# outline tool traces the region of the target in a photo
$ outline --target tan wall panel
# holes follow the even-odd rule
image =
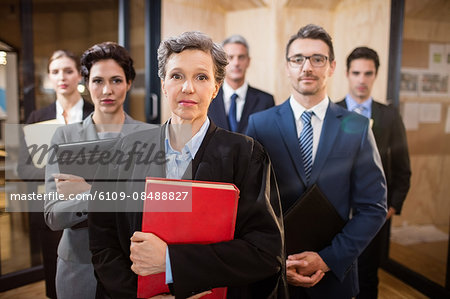
[[[449,41],[450,23],[448,22],[429,21],[425,20],[411,19],[406,18],[404,24],[404,29],[403,38],[409,40],[415,40],[435,42],[441,42],[446,43]]]
[[[178,35],[183,32],[197,30],[206,33],[216,41],[220,41],[225,36],[225,12],[223,11],[211,9],[211,7],[198,5],[191,5],[192,3],[188,1],[165,0],[162,4],[162,38],[165,38],[169,36]]]
[[[247,71],[246,78],[250,85],[270,93],[274,92],[275,83],[274,64],[276,49],[277,44],[273,42],[276,27],[274,17],[269,8],[251,9],[226,13],[226,37],[235,34],[240,34],[246,39],[249,45],[251,61],[250,66]]]
[[[416,155],[411,157],[411,165],[412,171],[411,184],[411,188],[403,206],[402,215],[394,217],[394,226],[400,225],[406,221],[410,225],[432,224],[438,226],[448,227],[449,223],[449,218],[450,202],[447,197],[450,191],[450,187],[448,183],[448,178],[450,175],[450,155]]]
[[[374,49],[378,54],[380,58],[380,66],[377,77],[372,92],[373,97],[380,102],[386,102],[389,47],[390,17],[390,0],[375,0],[371,1],[363,0],[343,0],[338,6],[335,12],[334,27],[334,36],[333,34],[336,60],[336,70],[329,88],[329,95],[334,101],[342,99],[348,93],[348,82],[346,78],[346,59],[353,49],[359,46],[367,46]]]
[[[225,12],[215,8],[204,1],[186,1],[166,0],[162,2],[162,39],[166,38],[170,36],[178,35],[186,31],[191,31],[195,30],[203,32],[210,36],[215,41],[221,41],[225,36]],[[161,120],[163,122],[168,119],[170,113],[167,102],[162,93],[161,106],[162,113]]]
[[[407,40],[403,39],[402,56],[402,67],[421,68],[428,68],[429,60],[429,43],[424,41],[412,40]]]

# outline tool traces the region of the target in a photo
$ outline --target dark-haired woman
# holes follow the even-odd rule
[[[105,42],[94,46],[84,52],[81,59],[82,73],[94,104],[94,112],[81,123],[65,126],[58,129],[52,139],[52,144],[59,144],[118,137],[130,131],[138,130],[142,123],[137,122],[124,112],[123,105],[128,91],[135,76],[133,62],[126,49],[113,42]],[[83,178],[69,174],[59,173],[58,164],[48,162],[46,169],[46,192],[57,192],[64,195],[65,200],[45,201],[45,220],[49,227],[55,230],[65,229],[58,248],[58,257],[56,281],[56,286],[58,298],[95,298],[96,284],[88,243],[87,216],[87,207],[88,201],[78,200],[71,200],[70,196],[89,192],[91,186]]]

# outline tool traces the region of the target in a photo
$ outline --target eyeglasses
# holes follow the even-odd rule
[[[315,54],[310,56],[297,55],[290,57],[287,58],[288,64],[289,62],[290,67],[295,68],[297,68],[303,66],[305,62],[309,59],[312,66],[315,67],[324,67],[328,59],[328,57],[320,54]]]

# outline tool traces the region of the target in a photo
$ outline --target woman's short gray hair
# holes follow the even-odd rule
[[[225,68],[228,63],[226,54],[221,46],[213,42],[211,38],[205,34],[197,31],[193,31],[189,32],[185,32],[178,36],[170,37],[161,42],[158,49],[158,74],[161,79],[164,80],[166,73],[166,65],[169,58],[173,53],[180,53],[185,50],[189,49],[194,50],[200,50],[211,54],[214,65],[214,75],[216,83],[222,84],[225,77]]]

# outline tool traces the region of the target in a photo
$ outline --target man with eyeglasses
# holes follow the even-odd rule
[[[384,222],[386,215],[386,184],[381,162],[369,124],[369,120],[361,115],[346,110],[330,101],[327,95],[327,83],[335,68],[334,53],[331,38],[322,27],[310,24],[300,29],[297,34],[292,36],[286,46],[286,71],[291,84],[291,96],[285,103],[251,116],[247,133],[262,143],[268,152],[274,167],[284,213],[289,210],[304,193],[315,185],[320,189],[326,198],[345,222],[343,229],[333,237],[329,244],[317,251],[305,251],[289,255],[286,261],[290,298],[352,298],[358,294],[357,258],[377,232]],[[324,224],[312,221],[307,227],[298,227],[298,230],[313,230]]]
[[[345,99],[337,103],[347,109],[361,114],[371,119],[372,129],[381,158],[388,186],[388,212],[385,224],[358,259],[358,269],[360,292],[357,299],[378,298],[378,270],[381,258],[386,255],[389,242],[390,219],[395,214],[400,214],[402,207],[410,186],[411,170],[405,128],[400,115],[394,107],[385,105],[374,101],[371,95],[372,88],[375,81],[380,63],[378,55],[374,50],[367,47],[358,47],[353,50],[347,59],[347,77],[349,84],[349,92]]]
[[[270,108],[274,106],[274,99],[272,95],[249,85],[245,79],[246,75],[246,71],[250,64],[249,47],[245,38],[240,35],[233,35],[222,41],[222,46],[227,54],[229,63],[226,68],[226,74],[224,82],[215,98],[212,102],[208,111],[208,115],[213,122],[218,126],[227,130],[240,133],[245,134],[248,124],[248,117],[252,114]]]

